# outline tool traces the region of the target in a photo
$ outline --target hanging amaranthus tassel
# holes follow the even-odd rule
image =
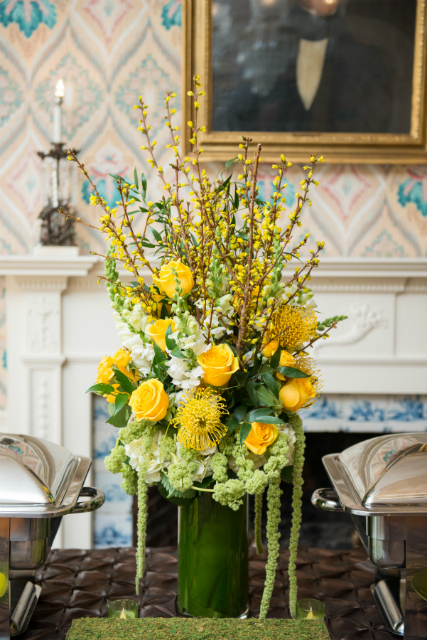
[[[138,506],[137,529],[136,575],[135,582],[136,594],[139,595],[139,586],[145,570],[145,556],[146,536],[148,513],[147,505],[148,489],[145,478],[148,466],[148,454],[151,448],[154,431],[154,427],[151,426],[146,428],[141,440],[141,454],[139,458],[138,475]]]
[[[148,515],[147,502],[148,488],[145,479],[145,475],[147,466],[147,462],[140,462],[140,467],[138,473],[138,505],[137,528],[137,542],[136,563],[137,567],[135,580],[136,590],[136,594],[139,595],[139,586],[145,570],[145,556],[146,532]]]
[[[289,421],[294,430],[296,438],[293,462],[293,494],[292,505],[293,509],[292,522],[289,547],[290,552],[288,570],[290,590],[289,591],[289,605],[291,617],[295,619],[296,613],[297,592],[296,561],[301,521],[302,491],[302,487],[303,483],[302,474],[304,462],[305,436],[302,425],[302,419],[296,414],[290,414]]]
[[[264,553],[264,548],[262,542],[261,528],[262,516],[262,506],[263,492],[255,494],[255,520],[254,524],[255,532],[255,538],[257,553],[260,554]]]
[[[266,579],[260,609],[259,619],[265,619],[269,606],[274,586],[278,558],[280,548],[279,541],[280,537],[279,526],[281,518],[281,514],[280,510],[281,504],[280,473],[278,477],[271,480],[267,492],[267,503],[268,507],[267,520],[268,561],[266,567]]]

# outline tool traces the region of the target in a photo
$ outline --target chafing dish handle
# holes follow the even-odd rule
[[[322,488],[315,491],[312,496],[311,501],[314,506],[322,510],[337,512],[342,512],[343,510],[342,506],[334,489],[330,488]]]
[[[83,487],[79,493],[79,497],[89,497],[90,499],[84,502],[77,502],[73,510],[73,513],[84,513],[93,511],[99,508],[104,503],[105,499],[104,494],[101,490],[97,488],[87,487]]]

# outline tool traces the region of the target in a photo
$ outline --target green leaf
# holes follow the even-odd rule
[[[211,484],[214,482],[213,476],[209,476],[209,477],[204,479],[200,482],[193,482],[193,486],[201,488],[206,488]]]
[[[86,392],[100,393],[103,395],[109,394],[114,392],[114,388],[111,385],[102,383],[98,383],[90,387]]]
[[[228,187],[229,184],[231,179],[231,173],[226,180],[215,189],[215,192],[219,193],[220,192]]]
[[[262,386],[257,387],[256,391],[260,406],[261,405],[266,406],[270,406],[272,407],[277,405],[277,399],[273,393],[263,385]]]
[[[134,184],[136,185],[136,189],[139,189],[139,184],[137,172],[136,167],[134,169]]]
[[[261,421],[257,419],[261,416],[264,417],[273,415],[273,411],[268,409],[268,408],[263,407],[251,411],[248,416],[247,419],[248,422]]]
[[[258,398],[255,385],[252,383],[246,383],[246,387],[250,399],[255,406],[258,404]]]
[[[243,387],[244,386],[249,375],[248,372],[244,372],[238,371],[233,375],[234,378],[237,382],[239,387]]]
[[[121,176],[114,174],[108,174],[116,180],[120,182],[124,182],[124,178]]]
[[[272,357],[270,361],[270,365],[272,369],[276,369],[279,365],[281,355],[281,351],[280,344],[279,345]]]
[[[252,427],[250,423],[246,422],[244,422],[241,427],[239,435],[240,439],[240,445],[243,446],[245,440],[249,434],[251,430]]]
[[[162,240],[162,238],[160,234],[156,229],[152,228],[151,229],[153,235],[158,242],[161,242]]]
[[[278,370],[281,374],[287,377],[292,378],[305,378],[310,377],[308,374],[304,373],[304,372],[292,367],[279,367]]]
[[[166,360],[166,356],[157,344],[153,340],[153,344],[155,355],[153,361],[154,366],[159,364],[165,361]]]
[[[177,358],[185,359],[186,357],[183,353],[179,348],[180,347],[176,347],[176,348],[172,350],[170,355]]]
[[[225,163],[225,169],[227,169],[231,166],[238,160],[238,156],[235,157]]]
[[[167,348],[171,351],[175,349],[177,345],[174,339],[170,338],[170,337],[173,332],[171,324],[167,327],[167,329],[165,335],[165,340]],[[162,306],[165,307],[165,305]]]
[[[116,396],[114,406],[114,415],[117,415],[122,408],[126,405],[128,404],[129,399],[129,395],[125,394],[120,394],[120,393]]]
[[[141,189],[144,193],[145,194],[147,190],[147,181],[144,173],[142,173],[141,176]]]
[[[233,414],[233,419],[239,422],[239,423],[242,422],[247,412],[247,407],[243,405],[239,405],[234,411]]]
[[[131,414],[131,410],[129,406],[125,404],[119,412],[112,415],[106,423],[110,424],[117,428],[122,428],[126,427]]]
[[[224,423],[227,428],[227,433],[231,433],[236,430],[239,426],[240,424],[240,420],[239,422],[233,419],[234,418],[230,418]]]
[[[170,501],[178,506],[183,506],[191,503],[196,496],[196,492],[191,489],[184,492],[180,492],[174,489],[174,488],[170,483],[168,477],[162,472],[160,473],[161,479],[158,484],[158,488],[161,495]]]
[[[279,386],[273,376],[269,373],[264,373],[262,376],[264,381],[266,384],[268,388],[275,396],[277,399],[279,392]]]
[[[281,477],[282,481],[287,482],[285,483],[293,484],[293,465],[289,465],[291,466],[284,467],[281,472]]]
[[[118,369],[116,365],[113,365],[113,370],[115,373],[115,377],[120,384],[121,389],[125,392],[131,394],[132,394],[135,389],[135,388],[129,378],[122,372]]]
[[[278,416],[266,415],[259,415],[256,420],[256,422],[267,424],[283,425],[285,424],[282,419],[277,417]]]

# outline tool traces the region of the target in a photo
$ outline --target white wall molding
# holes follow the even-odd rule
[[[69,256],[66,251],[64,256],[59,255],[47,256],[42,255],[6,256],[0,256],[0,275],[29,276],[56,276],[60,275],[71,276],[86,276],[93,266],[98,262],[98,258],[91,256]]]

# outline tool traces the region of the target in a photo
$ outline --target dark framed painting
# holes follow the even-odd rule
[[[290,160],[305,161],[311,152],[321,152],[329,162],[421,163],[427,162],[426,115],[426,0],[184,0],[184,82],[186,91],[191,88],[192,75],[199,74],[207,92],[199,112],[199,120],[208,127],[201,139],[207,160],[229,160],[243,134],[263,144],[263,160],[273,160],[283,151]],[[184,122],[192,118],[190,100],[184,104]],[[186,150],[190,150],[187,135]]]

